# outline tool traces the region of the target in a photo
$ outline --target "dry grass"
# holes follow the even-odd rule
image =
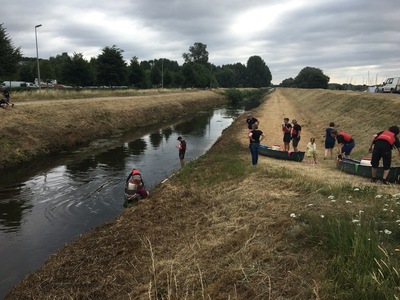
[[[5,299],[320,299],[335,298],[330,292],[332,283],[325,279],[327,264],[316,248],[307,246],[301,216],[309,214],[331,216],[342,213],[352,216],[375,205],[374,201],[364,199],[372,185],[364,179],[344,174],[335,169],[333,160],[315,166],[260,157],[259,167],[252,168],[246,139],[245,116],[241,116],[205,156],[189,164],[175,177],[152,192],[148,200],[126,209],[118,218],[80,237],[50,257],[42,268],[21,282]],[[363,130],[369,135],[380,129],[380,124],[359,129],[357,124],[367,126],[366,118],[380,112],[388,121],[396,98],[389,98],[368,115],[368,107],[360,114],[342,115],[340,102],[353,101],[353,94],[343,95],[339,92],[296,90],[279,90],[266,97],[265,103],[252,113],[260,119],[262,128],[267,134],[269,143],[278,143],[281,139],[280,123],[283,115],[298,119],[304,126],[304,137],[320,135],[330,120],[338,122],[344,130],[354,134],[359,144],[363,144]],[[377,186],[377,192],[390,194],[399,193],[399,186]],[[363,94],[358,94],[358,101],[373,101]],[[327,198],[332,192],[338,201],[332,202]],[[360,191],[352,191],[354,185],[360,187]],[[336,109],[325,109],[327,103]],[[297,217],[289,217],[293,212]]]

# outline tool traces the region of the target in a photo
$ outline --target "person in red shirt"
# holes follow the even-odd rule
[[[387,179],[390,170],[392,149],[396,147],[398,152],[400,156],[400,142],[397,136],[400,131],[399,126],[395,125],[388,128],[388,130],[382,131],[374,135],[369,148],[369,152],[372,152],[372,156],[371,163],[372,167],[371,176],[372,174],[371,182],[376,182],[377,168],[378,168],[381,157],[383,161],[383,166],[384,170],[382,178],[382,184],[388,184]]]

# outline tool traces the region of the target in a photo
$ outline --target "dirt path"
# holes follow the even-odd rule
[[[318,158],[318,164],[316,165],[307,163],[306,157],[302,163],[296,163],[260,156],[259,159],[259,164],[268,165],[287,168],[294,171],[302,176],[306,176],[315,180],[338,182],[350,182],[356,185],[370,185],[369,181],[364,178],[347,174],[340,171],[336,168],[336,148],[333,149],[333,159],[323,160],[324,154],[324,138],[323,136],[325,128],[322,129],[314,124],[312,116],[307,116],[307,112],[297,110],[292,102],[284,96],[283,96],[279,89],[268,96],[268,100],[263,103],[253,114],[260,122],[259,128],[266,134],[266,140],[261,144],[270,145],[283,145],[283,133],[281,129],[281,125],[285,117],[289,118],[290,122],[295,118],[302,127],[301,140],[299,144],[299,151],[306,151],[306,146],[312,136],[316,139]],[[243,144],[248,144],[247,129],[244,128],[240,138]],[[400,190],[399,185],[393,185],[393,189],[396,191]]]

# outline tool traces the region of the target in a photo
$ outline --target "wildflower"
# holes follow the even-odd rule
[[[353,202],[349,200],[346,201],[347,204],[351,204]]]
[[[355,188],[354,191],[359,191],[360,189],[359,188]]]
[[[398,193],[391,196],[394,198],[400,198],[400,193]]]
[[[400,220],[396,220],[396,223],[400,223]]]
[[[321,218],[324,218],[326,216],[322,215],[321,214]]]
[[[352,196],[349,196],[348,199],[352,199]]]
[[[382,198],[382,195],[376,195],[375,198],[378,199]]]
[[[356,219],[354,219],[353,218],[352,223],[359,223],[360,221]]]
[[[296,218],[296,214],[295,213],[291,213],[290,216],[292,218]]]
[[[337,201],[333,199],[332,198],[331,202],[334,203]]]
[[[387,211],[387,208],[384,208],[383,211]]]
[[[385,234],[390,235],[392,232],[389,230],[385,229],[384,232]]]
[[[329,200],[335,199],[335,196],[331,195],[329,196],[328,197]]]
[[[315,204],[308,204],[308,207],[310,207],[314,205]]]

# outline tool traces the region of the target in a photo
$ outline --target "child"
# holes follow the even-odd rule
[[[311,162],[311,158],[313,158],[314,164],[317,164],[317,156],[316,147],[315,138],[311,138],[309,143],[307,145],[307,150],[306,155],[308,158],[307,162],[310,164]]]

